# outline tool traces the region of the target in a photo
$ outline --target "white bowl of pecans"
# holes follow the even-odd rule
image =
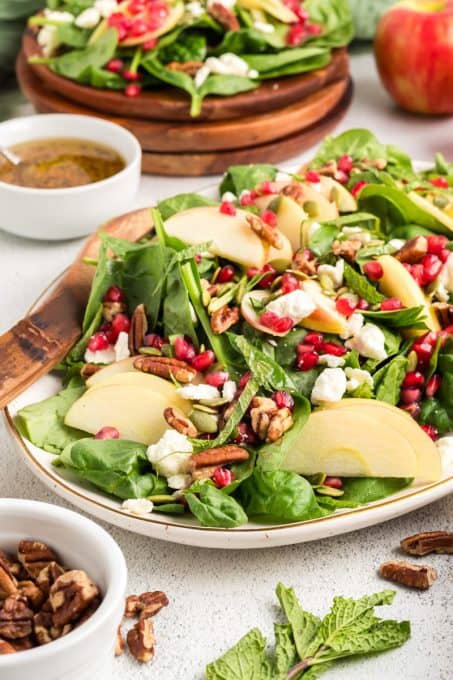
[[[121,550],[109,534],[93,522],[73,512],[57,506],[23,499],[0,499],[0,679],[5,680],[35,680],[40,677],[49,680],[108,680],[111,676],[117,630],[123,617],[127,578],[127,567]]]

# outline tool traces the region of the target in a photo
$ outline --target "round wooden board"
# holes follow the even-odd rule
[[[109,119],[127,128],[136,135],[144,151],[161,152],[199,152],[228,150],[232,148],[238,149],[268,143],[272,141],[304,130],[323,118],[336,107],[346,91],[348,83],[347,78],[328,85],[298,102],[275,111],[257,116],[250,116],[229,121],[205,121],[195,125],[189,122],[157,121],[112,116],[108,116]],[[48,88],[38,79],[21,53],[17,66],[17,74],[22,90],[40,112],[88,113],[105,118],[105,114],[81,106],[69,100]]]
[[[325,67],[306,74],[266,81],[255,90],[230,97],[209,97],[204,100],[201,115],[194,119],[190,117],[188,96],[176,89],[164,88],[156,92],[150,91],[142,92],[140,96],[135,98],[128,98],[121,92],[84,86],[58,75],[43,65],[30,65],[38,79],[48,87],[67,99],[108,115],[113,115],[152,120],[190,121],[194,123],[209,120],[228,120],[270,112],[287,106],[300,100],[334,82],[349,77],[349,62],[346,48],[334,50],[332,61]],[[23,52],[26,58],[41,53],[32,29],[27,29],[23,37]]]

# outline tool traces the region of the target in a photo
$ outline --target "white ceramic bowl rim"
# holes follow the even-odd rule
[[[129,167],[139,161],[141,156],[141,148],[139,142],[133,134],[123,127],[104,119],[93,116],[74,114],[39,114],[31,116],[15,118],[0,123],[0,131],[6,128],[19,128],[28,122],[38,127],[42,121],[57,122],[65,120],[76,127],[78,122],[88,123],[91,125],[110,129],[113,134],[122,135],[125,142],[130,145],[132,156],[128,162],[121,153],[126,166],[120,171],[105,179],[80,186],[46,189],[30,187],[24,187],[0,181],[0,189],[18,193],[49,196],[54,195],[61,195],[67,193],[72,195],[82,192],[89,192],[123,177],[126,173]],[[93,133],[87,132],[81,136],[69,133],[66,138],[78,138],[96,142],[97,140]],[[31,141],[40,138],[28,133],[23,142]],[[113,139],[109,146],[119,153]],[[50,137],[59,135],[48,135]]]
[[[57,513],[62,522],[77,528],[84,533],[89,533],[96,539],[103,554],[102,559],[108,562],[111,567],[111,577],[103,596],[101,604],[91,617],[80,626],[63,637],[53,641],[49,644],[23,651],[10,655],[0,655],[0,678],[2,674],[2,668],[9,668],[13,665],[19,665],[25,654],[28,663],[46,656],[51,657],[53,652],[69,650],[82,643],[84,639],[89,638],[100,625],[114,615],[117,604],[117,594],[126,592],[127,576],[127,569],[124,557],[120,549],[112,537],[101,527],[91,520],[86,518],[71,510],[37,501],[22,499],[13,499],[5,498],[0,500],[0,517],[5,517],[8,511],[23,515],[25,521],[28,515],[38,515],[45,520],[46,516],[54,520]],[[57,551],[59,546],[54,546]]]

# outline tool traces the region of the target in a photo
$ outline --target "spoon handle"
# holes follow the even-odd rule
[[[21,162],[21,158],[16,154],[10,150],[2,146],[0,146],[0,155],[2,155],[7,161],[13,165],[19,165]]]

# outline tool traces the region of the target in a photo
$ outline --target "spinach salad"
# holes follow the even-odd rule
[[[151,211],[155,230],[141,242],[131,243],[100,232],[101,246],[83,324],[83,335],[58,368],[65,384],[57,395],[22,409],[17,416],[18,428],[33,444],[55,455],[54,462],[122,502],[125,509],[138,515],[153,512],[191,516],[205,527],[235,528],[248,522],[289,523],[314,519],[384,498],[412,484],[429,484],[441,478],[441,454],[452,440],[444,436],[453,430],[453,259],[451,236],[453,225],[453,169],[439,153],[431,169],[419,172],[404,151],[381,143],[367,130],[351,130],[335,138],[327,137],[311,163],[290,175],[270,165],[233,166],[223,177],[217,201],[199,194],[181,194],[162,201]]]

